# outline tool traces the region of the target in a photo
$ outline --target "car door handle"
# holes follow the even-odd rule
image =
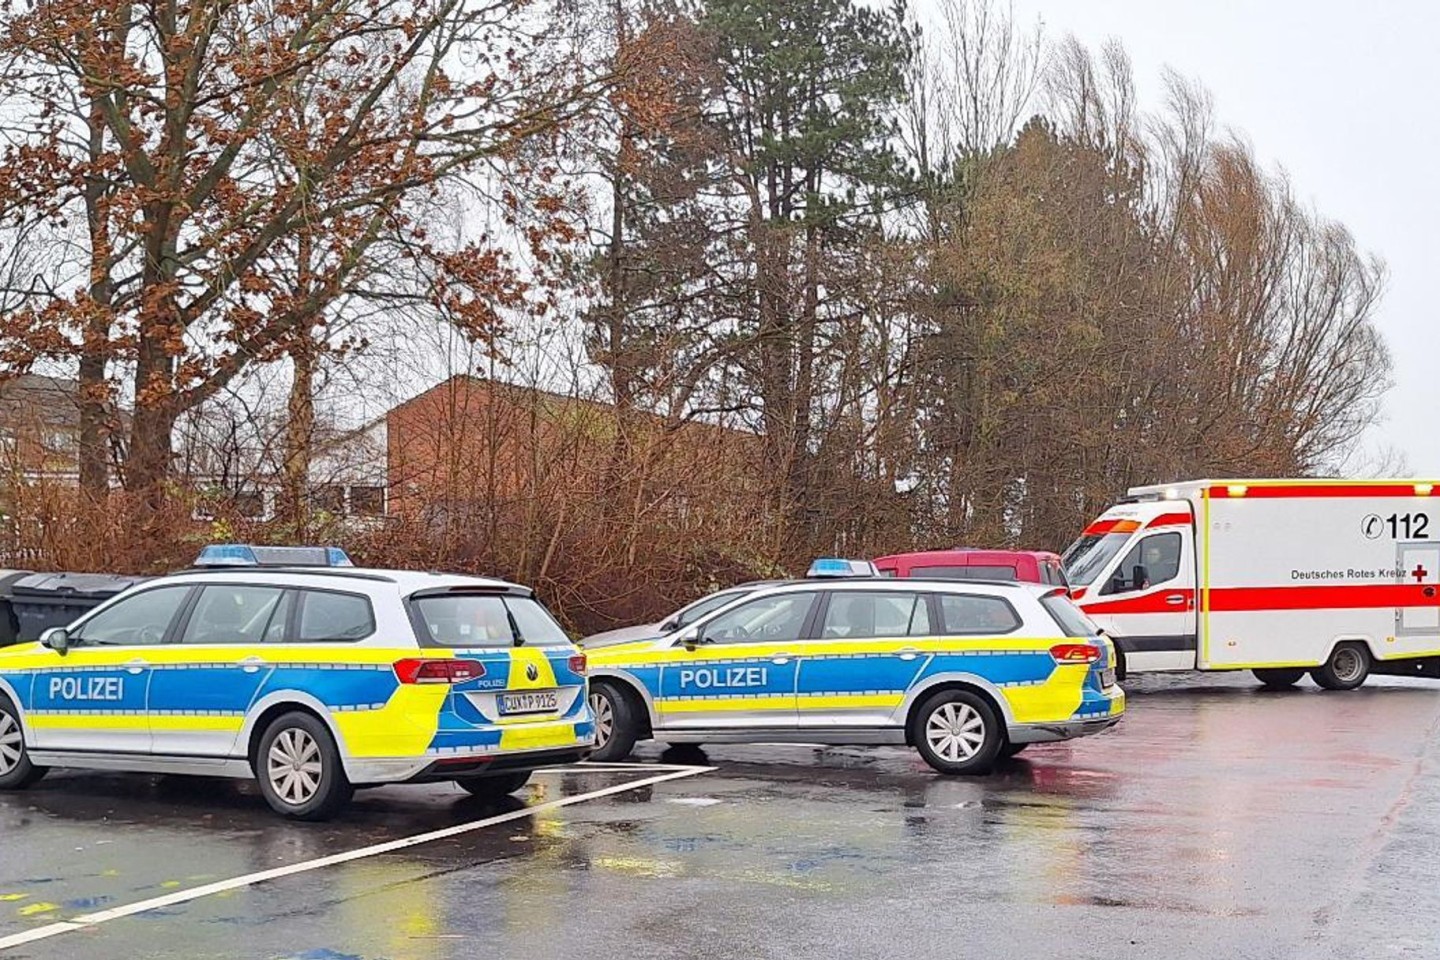
[[[773,655],[770,662],[776,665],[784,665],[789,663],[792,658],[792,654],[788,652],[778,652]]]
[[[1165,597],[1165,604],[1175,606],[1186,604],[1186,597],[1182,594],[1172,594]]]
[[[918,658],[919,652],[917,648],[907,647],[898,651],[898,656],[901,660],[910,661]]]
[[[256,656],[250,656],[239,661],[237,665],[241,667],[244,672],[249,673],[253,673],[258,672],[260,668],[264,666],[266,662],[263,658]]]
[[[124,668],[127,672],[133,675],[137,675],[141,673],[150,666],[149,662],[143,659],[137,658],[126,662]]]

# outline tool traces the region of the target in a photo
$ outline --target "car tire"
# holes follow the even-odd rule
[[[350,801],[355,790],[347,778],[335,740],[324,723],[309,713],[296,711],[280,716],[267,727],[260,740],[253,766],[263,796],[274,811],[290,819],[315,822],[330,819]]]
[[[1251,671],[1257,680],[1265,687],[1271,689],[1284,689],[1292,687],[1302,679],[1306,671],[1299,668],[1258,668]]]
[[[594,718],[596,739],[596,748],[587,759],[602,762],[622,761],[629,756],[638,738],[639,722],[633,701],[613,684],[601,681],[590,684],[589,703]]]
[[[0,790],[22,790],[36,783],[48,773],[48,768],[37,766],[30,760],[27,746],[24,741],[23,731],[19,711],[8,698],[0,695]]]
[[[1001,721],[993,707],[982,696],[968,690],[951,689],[939,692],[925,700],[914,715],[912,740],[923,759],[937,771],[950,775],[975,775],[989,772],[1006,742],[1006,734]]]
[[[476,797],[486,800],[496,800],[514,793],[524,787],[530,780],[533,771],[520,771],[489,776],[458,778],[454,782],[464,790]]]
[[[1364,643],[1351,642],[1337,645],[1325,663],[1311,672],[1312,679],[1322,688],[1335,691],[1352,690],[1361,686],[1368,677],[1371,665],[1371,656],[1368,648]]]
[[[1014,743],[1006,741],[1000,752],[1000,757],[1007,759],[1018,755],[1032,744],[1026,743]]]

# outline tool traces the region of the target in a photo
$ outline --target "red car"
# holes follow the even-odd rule
[[[957,548],[897,554],[875,559],[874,564],[883,576],[1028,582],[1068,587],[1059,555],[1044,551]]]

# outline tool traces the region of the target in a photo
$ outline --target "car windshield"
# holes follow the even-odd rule
[[[1108,532],[1101,534],[1087,534],[1080,537],[1065,551],[1062,560],[1065,575],[1072,586],[1086,586],[1092,583],[1131,538],[1132,532]]]
[[[683,609],[673,617],[673,628],[678,629],[695,622],[706,615],[736,600],[750,592],[746,590],[733,590],[714,594],[695,602]]]
[[[561,627],[541,604],[527,597],[486,594],[448,594],[416,597],[412,602],[427,633],[422,639],[434,645],[458,647],[511,646],[555,646],[568,644],[569,640]]]

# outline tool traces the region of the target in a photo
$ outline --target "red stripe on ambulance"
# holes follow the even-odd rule
[[[1209,609],[1213,612],[1247,612],[1322,609],[1361,609],[1440,606],[1440,598],[1434,597],[1435,587],[1415,584],[1376,584],[1372,585],[1348,585],[1218,588],[1209,590]]]

